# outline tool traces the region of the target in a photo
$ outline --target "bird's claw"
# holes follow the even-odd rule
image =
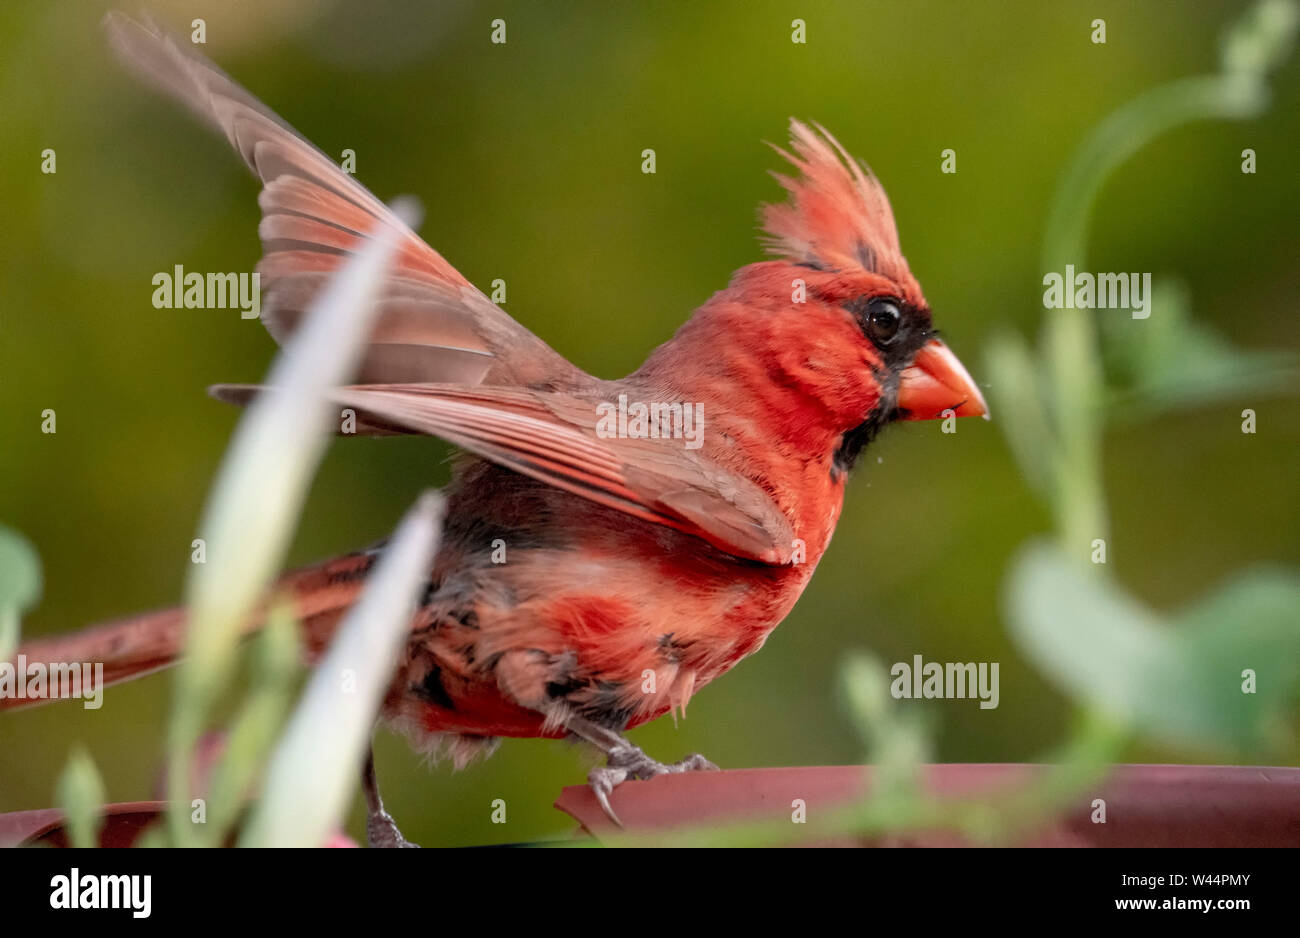
[[[700,754],[693,754],[675,763],[665,764],[653,759],[636,746],[626,746],[609,751],[606,766],[593,769],[588,775],[588,783],[605,814],[619,827],[624,826],[610,804],[609,797],[615,787],[630,779],[645,780],[659,775],[698,771],[717,771],[718,767]]]
[[[605,814],[619,827],[623,827],[621,820],[610,805],[609,796],[615,787],[625,781],[629,776],[625,770],[606,766],[592,769],[588,775],[588,784]]]
[[[418,848],[419,845],[407,841],[402,835],[395,822],[391,816],[381,809],[377,812],[370,813],[367,818],[366,829],[368,846],[372,848]]]

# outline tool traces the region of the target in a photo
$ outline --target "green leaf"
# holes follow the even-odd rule
[[[379,311],[374,301],[399,244],[400,226],[379,223],[365,244],[342,266],[312,301],[303,323],[277,357],[265,381],[269,389],[247,408],[229,445],[205,508],[200,530],[208,545],[206,564],[191,566],[186,588],[188,612],[184,651],[176,671],[174,703],[168,733],[168,829],[177,846],[188,846],[196,832],[189,819],[191,755],[215,700],[228,685],[245,628],[281,565],[313,478],[330,440],[330,390],[345,382],[360,361],[369,326]],[[399,221],[414,224],[416,213],[413,203],[401,200],[393,205]]]
[[[300,670],[298,628],[291,605],[286,599],[272,607],[265,626],[254,639],[252,685],[227,737],[225,749],[212,775],[208,805],[206,836],[197,839],[209,846],[224,844],[229,829],[245,806],[245,800],[262,770],[282,727],[292,699],[295,680]]]
[[[1262,75],[1282,63],[1289,54],[1300,18],[1294,0],[1262,0],[1246,15],[1241,18],[1224,36],[1221,59],[1226,72]]]
[[[40,597],[42,588],[42,573],[38,556],[26,538],[10,528],[0,526],[0,661],[8,661],[18,644],[21,614],[34,605]]]
[[[1207,707],[1238,715],[1242,723],[1257,730],[1265,744],[1282,745],[1286,707],[1300,696],[1300,576],[1280,568],[1262,568],[1241,573],[1204,601],[1184,611],[1176,620],[1179,631],[1187,637],[1186,653],[1201,676],[1200,693]],[[1253,679],[1253,693],[1242,693],[1248,671]]]
[[[409,511],[386,546],[357,603],[348,612],[309,681],[268,763],[261,797],[241,835],[240,846],[318,847],[341,826],[384,695],[391,681],[393,664],[408,636],[410,619],[440,540],[445,506],[442,496],[432,492],[423,495]]]
[[[1026,342],[1019,334],[1007,332],[995,336],[986,349],[985,359],[986,373],[996,377],[988,389],[991,400],[991,411],[1001,427],[1027,481],[1042,495],[1049,496],[1052,473],[1049,461],[1054,448],[1055,441],[1043,392],[1043,385]]]
[[[890,694],[890,676],[883,663],[873,656],[859,652],[849,656],[844,663],[841,676],[841,687],[849,714],[868,748],[869,759],[876,767],[875,797],[908,796],[917,791],[920,765],[931,757],[928,726],[919,715],[904,716]]]
[[[1089,578],[1054,548],[1039,543],[1026,548],[1014,565],[1008,583],[1008,616],[1013,636],[1024,652],[1072,697],[1153,736],[1173,743],[1255,748],[1275,743],[1284,701],[1295,693],[1300,677],[1300,578],[1279,572],[1247,574],[1173,621],[1165,620],[1136,603],[1101,574]],[[1256,673],[1256,692],[1243,693],[1243,670]]]
[[[85,848],[99,846],[99,830],[102,824],[102,809],[105,799],[105,792],[102,778],[91,757],[83,748],[78,747],[73,752],[56,786],[56,803],[64,815],[70,846]]]
[[[1146,418],[1163,411],[1190,408],[1242,395],[1276,393],[1295,387],[1300,363],[1293,354],[1277,351],[1257,351],[1237,349],[1216,332],[1195,322],[1190,315],[1190,295],[1184,283],[1172,278],[1159,278],[1154,282],[1150,317],[1140,320],[1121,317],[1105,317],[1106,358],[1118,386],[1109,400],[1111,417],[1124,421]]]

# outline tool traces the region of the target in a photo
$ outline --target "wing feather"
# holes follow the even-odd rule
[[[380,432],[412,431],[437,436],[490,461],[634,517],[692,534],[735,556],[768,564],[785,564],[791,561],[793,530],[787,518],[765,492],[747,478],[701,458],[678,441],[661,439],[604,439],[597,436],[595,402],[568,394],[508,388],[417,384],[359,385],[336,389],[331,396],[340,407],[354,408],[360,421]],[[213,389],[217,396],[242,404],[263,389],[253,386],[222,385]]]
[[[404,298],[399,312],[386,305],[376,324],[374,342],[362,363],[361,381],[489,382],[495,384],[545,382],[555,386],[576,385],[592,380],[486,298],[434,249],[427,245],[370,192],[214,64],[152,23],[111,11],[104,22],[112,47],[129,68],[186,106],[223,135],[265,186],[259,198],[264,256],[258,267],[264,285],[263,321],[277,342],[291,334],[310,299],[322,286],[325,275],[339,268],[366,233],[381,223],[401,232],[398,255],[390,278],[401,285],[384,293],[384,299]],[[388,333],[401,329],[403,339],[395,344]],[[478,362],[466,357],[466,349],[482,356]]]

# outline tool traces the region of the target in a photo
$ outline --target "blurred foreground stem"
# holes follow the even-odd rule
[[[1093,206],[1108,176],[1121,164],[1155,138],[1181,125],[1205,119],[1249,119],[1261,115],[1268,103],[1267,73],[1289,55],[1297,24],[1297,8],[1293,0],[1261,0],[1224,34],[1221,72],[1175,81],[1143,94],[1107,117],[1090,135],[1065,172],[1049,212],[1042,258],[1044,272],[1063,272],[1067,264],[1086,271],[1087,241]],[[1107,537],[1108,526],[1101,467],[1102,402],[1105,390],[1096,325],[1090,309],[1050,310],[1043,342],[1056,447],[1050,462],[1052,501],[1060,542],[1067,557],[1087,558],[1085,547],[1094,539]]]

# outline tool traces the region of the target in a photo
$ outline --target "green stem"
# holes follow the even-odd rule
[[[1066,171],[1049,213],[1042,258],[1045,271],[1064,272],[1066,265],[1086,270],[1087,238],[1092,209],[1105,180],[1114,169],[1160,134],[1191,121],[1214,118],[1249,118],[1263,111],[1268,95],[1260,73],[1242,72],[1181,79],[1143,94],[1108,117],[1093,132]],[[1085,564],[1092,540],[1107,537],[1108,525],[1101,466],[1102,405],[1105,390],[1096,325],[1088,309],[1057,309],[1050,312],[1044,337],[1045,351],[1051,377],[1051,403],[1058,447],[1052,461],[1053,493],[1058,535],[1065,553]]]

